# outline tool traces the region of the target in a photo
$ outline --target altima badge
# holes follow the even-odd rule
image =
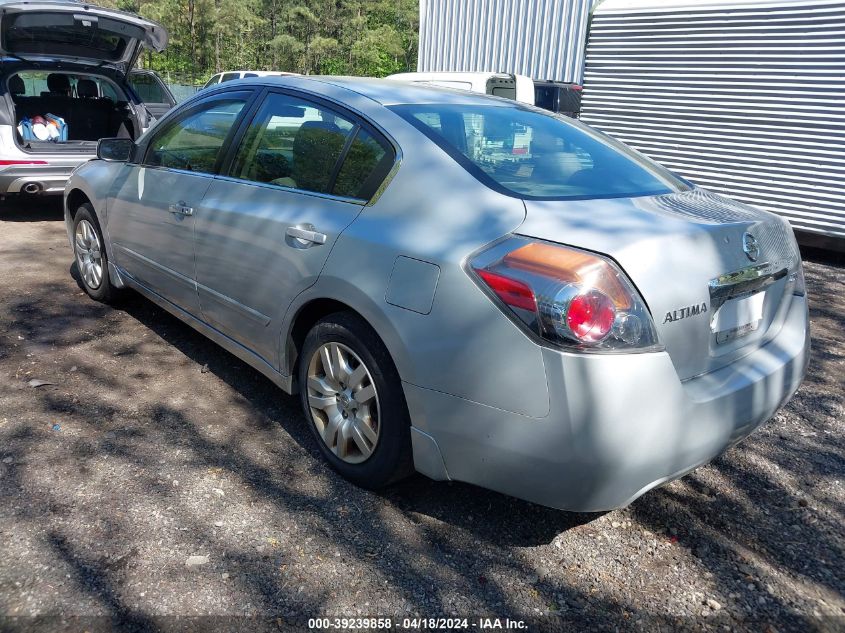
[[[757,239],[751,233],[745,232],[742,239],[743,250],[749,259],[753,262],[757,261],[759,254],[759,249]]]
[[[666,313],[663,323],[673,322],[706,313],[708,310],[706,302],[700,304],[686,307],[674,310]]]

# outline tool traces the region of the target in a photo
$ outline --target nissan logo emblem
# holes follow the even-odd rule
[[[757,261],[759,254],[759,248],[757,240],[751,233],[746,232],[743,236],[742,241],[743,250],[749,259],[753,262]]]

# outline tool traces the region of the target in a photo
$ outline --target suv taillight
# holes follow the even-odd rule
[[[498,299],[504,309],[513,315],[532,332],[555,345],[581,351],[608,352],[659,350],[655,328],[652,319],[639,294],[621,270],[608,258],[578,249],[513,236],[475,255],[469,263],[471,272],[479,284]]]

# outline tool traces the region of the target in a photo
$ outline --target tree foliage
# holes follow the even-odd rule
[[[139,64],[160,72],[170,82],[203,83],[211,74],[227,70],[279,70],[310,74],[338,74],[379,76],[415,69],[418,43],[418,0],[100,0],[99,4],[136,13],[160,22],[168,29],[170,36],[169,48],[160,55],[147,51]]]

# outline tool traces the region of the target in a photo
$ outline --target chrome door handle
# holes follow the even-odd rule
[[[169,207],[169,211],[174,214],[176,214],[188,216],[192,216],[194,212],[193,208],[184,204],[183,202],[178,204],[171,204]]]
[[[327,241],[327,237],[325,234],[315,231],[313,226],[309,224],[310,225],[298,226],[291,226],[286,229],[286,235],[302,241],[320,245],[325,243]]]

